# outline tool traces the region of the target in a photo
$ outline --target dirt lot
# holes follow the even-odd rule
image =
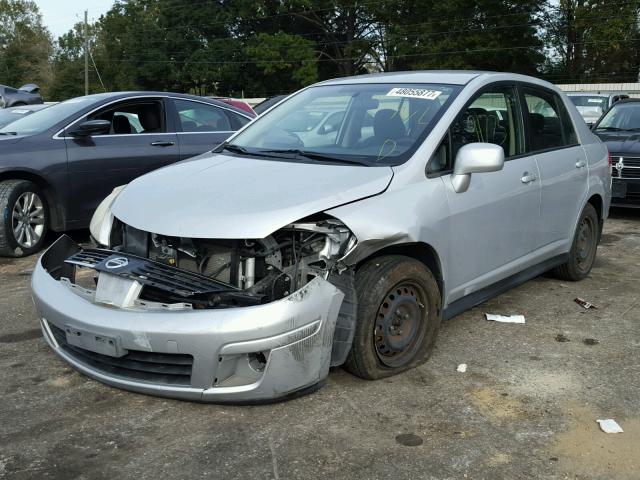
[[[331,372],[326,386],[314,394],[282,404],[245,407],[208,405],[166,400],[117,390],[84,377],[68,367],[51,352],[42,340],[29,293],[29,278],[35,258],[16,260],[0,259],[0,478],[76,479],[131,478],[309,479],[314,478],[374,479],[639,479],[640,473],[640,211],[616,211],[607,223],[596,266],[588,280],[574,284],[541,277],[447,322],[441,332],[436,353],[426,366],[377,383],[359,380],[339,369]],[[483,320],[483,312],[526,315],[526,325],[500,324]],[[615,418],[626,432],[611,436],[598,431],[597,418]],[[584,310],[572,301],[579,295],[601,306],[596,310]],[[467,373],[456,373],[457,364],[468,363]]]

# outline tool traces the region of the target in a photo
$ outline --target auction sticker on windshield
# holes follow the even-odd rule
[[[442,92],[440,91],[426,89],[406,88],[392,88],[387,94],[387,96],[399,97],[403,97],[420,98],[425,99],[434,100],[439,97]]]

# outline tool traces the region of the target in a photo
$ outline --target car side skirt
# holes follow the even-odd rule
[[[570,255],[566,253],[553,257],[484,288],[459,299],[448,305],[443,311],[443,319],[449,319],[492,298],[526,282],[566,262]]]

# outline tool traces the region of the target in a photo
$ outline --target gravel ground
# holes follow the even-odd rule
[[[0,478],[75,479],[131,478],[308,479],[314,478],[359,479],[640,479],[640,225],[640,211],[618,211],[607,222],[595,269],[585,282],[571,283],[540,277],[444,323],[433,358],[420,368],[377,382],[362,381],[337,368],[331,372],[326,385],[319,392],[285,403],[262,406],[220,406],[167,400],[121,391],[86,378],[59,360],[43,342],[29,292],[29,281],[35,258],[0,260]],[[502,324],[484,320],[483,312],[526,315],[526,325]],[[604,434],[596,425],[597,418],[613,418],[624,428],[624,434]],[[572,301],[578,295],[600,306],[586,311]],[[468,363],[466,374],[455,371],[458,363]]]

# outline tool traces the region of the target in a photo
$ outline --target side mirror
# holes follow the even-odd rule
[[[460,148],[456,154],[454,171],[451,177],[452,184],[454,189],[457,193],[461,193],[467,190],[470,184],[471,174],[475,173],[492,172],[502,170],[504,165],[504,152],[501,146],[489,143],[470,143]]]
[[[111,122],[107,120],[91,120],[80,123],[72,130],[68,132],[69,135],[77,137],[88,137],[93,135],[106,134],[110,132],[111,126]]]
[[[325,135],[333,132],[337,130],[336,129],[334,125],[326,124],[319,129],[318,135]]]

